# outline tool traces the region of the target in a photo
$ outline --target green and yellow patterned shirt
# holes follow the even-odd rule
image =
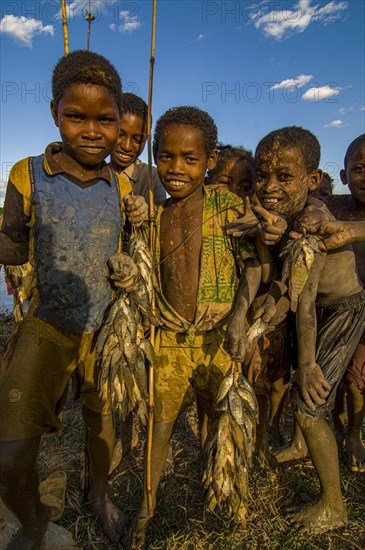
[[[242,199],[231,193],[217,189],[212,186],[204,186],[202,229],[202,246],[200,258],[200,267],[197,306],[194,322],[190,323],[177,313],[162,294],[157,294],[156,301],[164,324],[162,328],[176,332],[202,333],[212,329],[218,325],[224,324],[224,319],[229,315],[235,302],[239,283],[240,271],[244,270],[244,262],[249,258],[256,258],[254,243],[251,239],[238,239],[232,238],[226,234],[226,226],[234,220],[244,215],[244,206]],[[155,242],[153,248],[157,275],[160,281],[160,224],[165,202],[158,207],[156,218]]]

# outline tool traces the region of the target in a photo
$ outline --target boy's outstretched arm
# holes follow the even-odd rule
[[[325,261],[326,255],[321,253],[316,253],[307,282],[301,294],[296,313],[296,325],[298,345],[298,367],[293,378],[299,387],[306,405],[314,412],[316,407],[324,404],[331,387],[325,379],[320,367],[316,362],[316,343],[317,333],[316,310],[316,300],[318,283],[323,267]]]
[[[261,278],[261,266],[258,260],[251,258],[245,261],[245,269],[241,276],[237,297],[234,309],[229,319],[225,339],[224,347],[234,361],[243,361],[247,350],[247,338],[245,326],[247,312],[258,290]]]
[[[317,234],[322,238],[319,242],[319,247],[323,250],[331,250],[336,249],[348,244],[355,242],[365,241],[365,225],[364,221],[339,221],[322,221],[312,225],[306,224],[302,224],[302,229],[309,234]]]

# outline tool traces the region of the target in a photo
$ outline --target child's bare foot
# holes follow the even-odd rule
[[[111,542],[116,542],[124,536],[127,524],[127,519],[124,513],[111,502],[108,497],[96,499],[88,503],[91,511],[101,524],[104,533]]]
[[[352,472],[365,472],[365,450],[364,446],[362,442],[360,433],[354,433],[356,434],[347,435],[346,440],[346,445],[348,461],[348,465]]]
[[[316,504],[306,507],[290,516],[289,521],[292,526],[303,533],[307,533],[311,535],[316,535],[324,533],[328,531],[342,527],[347,523],[347,514],[344,504],[340,501],[333,504],[329,504],[320,499]]]
[[[277,461],[281,463],[294,460],[298,460],[302,458],[307,458],[308,454],[307,448],[300,445],[296,445],[293,441],[291,444],[273,453]]]

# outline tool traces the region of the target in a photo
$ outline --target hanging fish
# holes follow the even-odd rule
[[[290,309],[296,313],[298,303],[302,292],[307,282],[316,252],[320,252],[318,244],[318,239],[313,235],[299,237],[289,242],[280,254],[281,257],[285,257],[282,274],[282,282],[284,283],[289,280],[288,288],[290,300]]]
[[[219,389],[214,418],[210,425],[206,441],[203,450],[203,483],[207,493],[207,506],[210,511],[214,510],[217,505],[223,505],[229,517],[233,517],[242,527],[246,528],[246,517],[248,502],[248,471],[252,463],[252,455],[254,450],[256,434],[256,425],[258,421],[258,407],[256,397],[252,388],[243,375],[239,374],[236,368],[232,368],[224,378]]]
[[[137,279],[135,290],[128,293],[121,289],[116,289],[115,298],[107,310],[104,321],[100,329],[96,343],[96,360],[100,368],[99,381],[100,392],[106,382],[113,409],[119,411],[124,420],[130,412],[136,412],[142,424],[146,424],[147,414],[147,378],[145,360],[153,361],[153,348],[150,342],[145,337],[145,328],[151,323],[158,324],[158,320],[152,311],[153,292],[158,286],[153,267],[153,260],[149,249],[143,238],[136,233],[131,236],[125,252],[115,254],[110,258],[109,263],[114,275],[114,279],[122,278],[136,271]]]

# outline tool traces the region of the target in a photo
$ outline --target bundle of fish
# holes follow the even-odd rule
[[[281,252],[280,256],[285,258],[282,275],[282,282],[284,283],[289,279],[288,287],[290,302],[290,307],[293,312],[296,312],[301,293],[306,285],[316,252],[320,252],[318,244],[318,238],[313,235],[299,237],[289,242]]]
[[[126,252],[116,254],[110,258],[109,263],[114,275],[114,279],[130,273],[138,267],[138,277],[134,290],[128,293],[122,289],[116,290],[116,297],[107,310],[104,322],[99,332],[96,344],[96,360],[100,370],[99,381],[100,389],[107,383],[113,409],[119,411],[123,419],[132,411],[137,413],[141,421],[145,425],[147,417],[147,387],[146,360],[153,362],[153,348],[150,342],[145,336],[145,330],[149,323],[158,323],[152,312],[153,293],[157,285],[153,269],[153,261],[147,245],[141,237],[135,234],[131,238]]]
[[[252,388],[243,375],[239,374],[236,369],[232,369],[225,377],[222,382],[218,394],[214,419],[211,423],[203,451],[203,483],[207,491],[207,504],[210,511],[214,510],[216,506],[222,504],[225,508],[229,517],[233,517],[242,527],[246,528],[246,515],[248,504],[248,471],[252,463],[252,455],[255,447],[256,431],[256,425],[258,421],[258,407],[256,397]]]

